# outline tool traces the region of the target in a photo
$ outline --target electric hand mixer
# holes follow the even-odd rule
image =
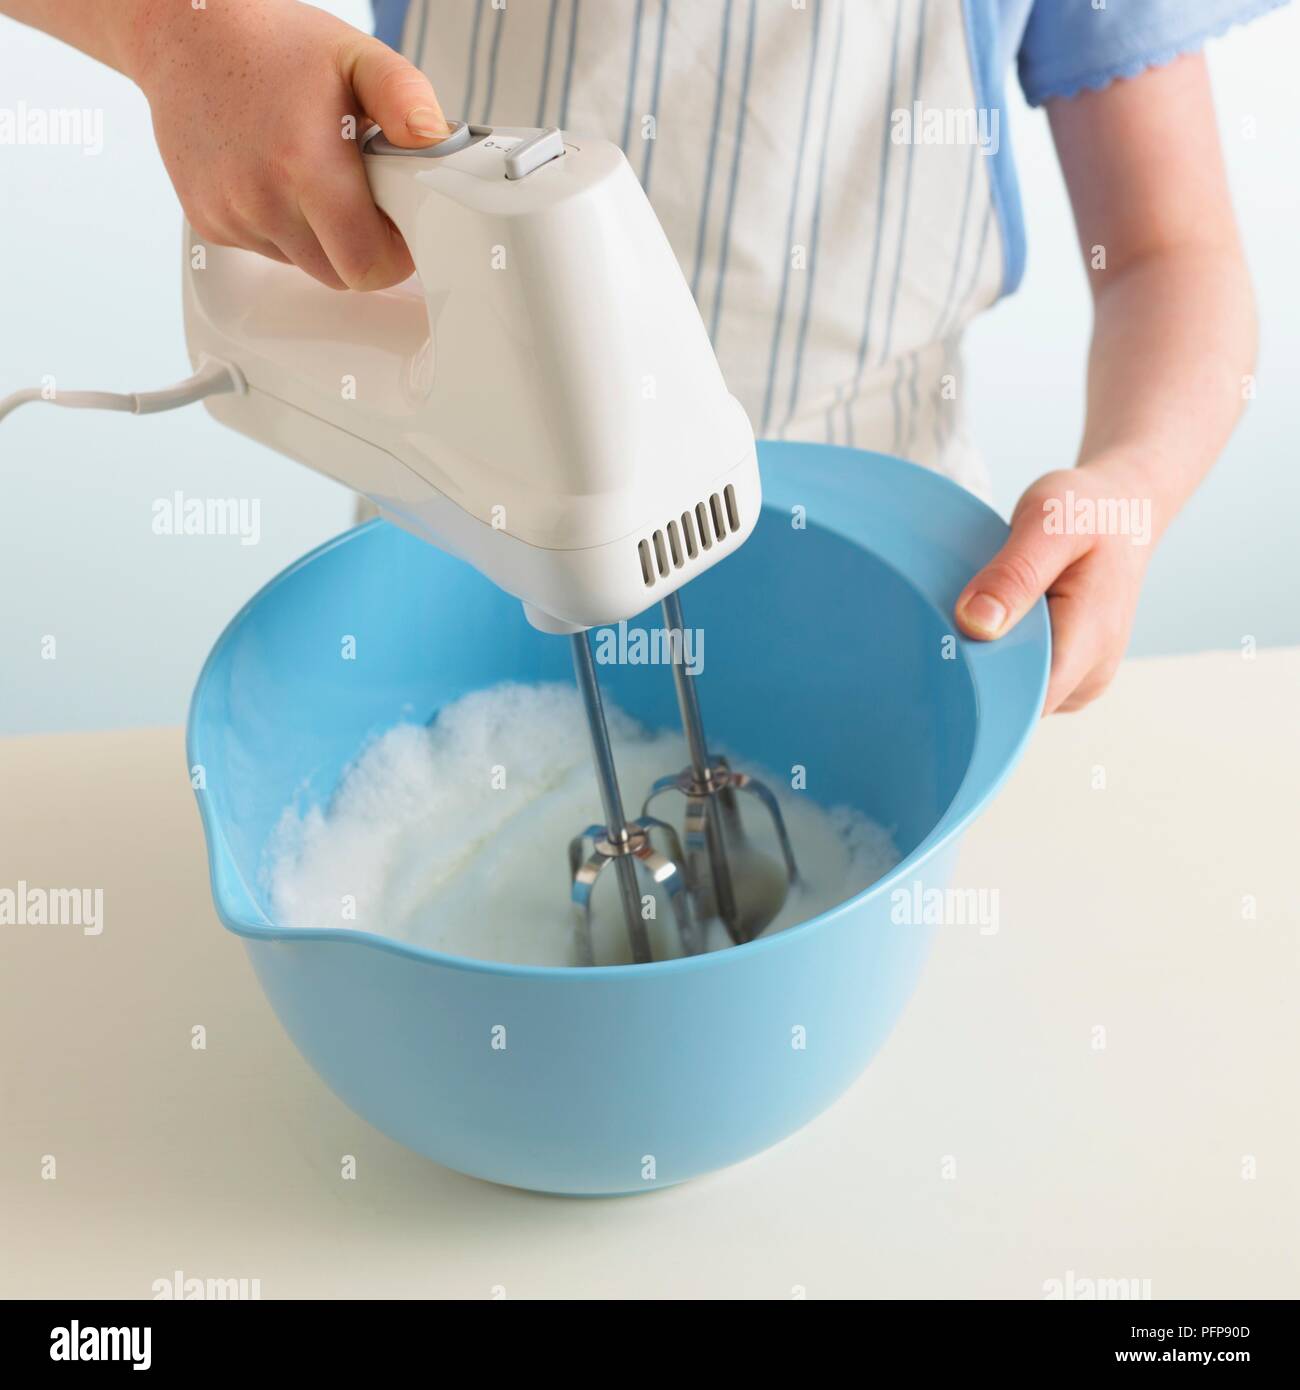
[[[564,139],[560,131],[459,125],[439,146],[401,150],[372,130],[362,154],[372,193],[410,247],[417,277],[391,290],[364,294],[330,292],[299,271],[243,251],[200,243],[186,227],[183,304],[189,353],[198,373],[185,399],[204,397],[214,418],[365,494],[387,519],[465,560],[523,602],[529,622],[542,631],[568,635],[590,731],[604,820],[572,839],[570,861],[582,956],[595,964],[590,895],[605,866],[613,864],[633,960],[653,958],[637,872],[667,892],[684,951],[701,950],[705,921],[719,917],[733,942],[750,940],[779,912],[797,867],[779,807],[771,790],[710,754],[691,672],[679,658],[672,668],[691,766],[656,783],[639,818],[628,819],[621,797],[587,629],[628,619],[658,599],[677,658],[685,631],[678,589],[743,544],[759,516],[760,486],[752,429],[739,403],[728,393],[697,308],[650,204],[619,148],[602,140]],[[745,792],[771,817],[783,863],[779,875],[747,846],[736,793]],[[650,802],[669,789],[685,797],[685,849],[671,824],[649,814]],[[149,409],[147,399],[120,397],[118,408]],[[104,397],[64,404],[113,404]]]

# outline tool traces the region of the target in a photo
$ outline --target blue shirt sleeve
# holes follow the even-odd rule
[[[1286,2],[1282,0],[1105,0],[1104,7],[1094,8],[1094,0],[1034,0],[1018,54],[1019,77],[1028,103],[1038,105],[1053,97],[1072,97],[1084,89],[1101,89],[1117,78],[1132,77],[1149,68],[1164,65],[1180,55],[1199,50],[1205,41]]]

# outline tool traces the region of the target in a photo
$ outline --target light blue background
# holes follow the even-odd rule
[[[143,419],[32,406],[0,424],[0,733],[180,723],[203,657],[227,619],[258,586],[299,554],[349,524],[352,504],[345,490],[213,424],[200,408]],[[0,105],[103,108],[106,143],[97,157],[76,149],[0,146],[0,395],[53,373],[64,388],[148,389],[187,375],[179,305],[180,212],[152,143],[147,103],[129,82],[52,40],[0,19]],[[1224,140],[1263,317],[1258,394],[1219,467],[1173,528],[1155,559],[1133,639],[1136,653],[1238,647],[1247,634],[1263,645],[1300,643],[1299,481],[1292,411],[1300,395],[1300,208],[1295,174],[1300,143],[1292,58],[1300,48],[1300,12],[1292,5],[1224,38],[1210,49]],[[1023,288],[977,324],[969,339],[968,403],[977,440],[991,462],[999,507],[1007,510],[1034,475],[1072,461],[1080,426],[1089,308],[1069,214],[1042,113],[1031,113],[1017,99],[1012,118],[1028,226],[1029,262]],[[152,534],[153,502],[180,489],[189,497],[259,498],[262,540],[251,547],[232,537],[165,537]],[[355,0],[324,5],[356,23],[367,23],[367,6]],[[41,659],[44,637],[55,637],[56,660]]]

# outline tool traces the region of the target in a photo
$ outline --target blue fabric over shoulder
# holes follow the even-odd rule
[[[1131,78],[1150,68],[1166,65],[1181,55],[1198,51],[1206,41],[1281,5],[1286,0],[1107,0],[1099,7],[1096,0],[1034,0],[1018,55],[1020,83],[1031,106],[1055,97],[1072,97],[1085,90],[1100,90],[1118,78]]]

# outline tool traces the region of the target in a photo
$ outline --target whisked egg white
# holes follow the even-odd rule
[[[571,966],[580,962],[568,873],[568,843],[574,834],[601,818],[581,699],[571,686],[506,684],[468,694],[443,708],[430,726],[399,724],[361,749],[326,807],[287,807],[269,849],[266,870],[275,920],[286,927],[354,927],[462,957],[528,965]],[[799,865],[800,879],[764,936],[796,925],[865,889],[895,864],[899,857],[888,831],[852,808],[827,809],[745,760],[740,751],[730,761],[766,781],[778,797]],[[626,809],[635,816],[654,779],[687,765],[685,742],[677,731],[649,732],[608,702],[605,706]],[[593,897],[599,962],[630,960],[613,872],[607,867]],[[756,872],[779,872],[779,852],[766,815],[740,801]],[[650,926],[657,958],[680,954],[671,909],[661,898]],[[667,793],[655,803],[655,813],[681,827],[682,798]],[[730,944],[720,922],[705,924],[709,950]]]

